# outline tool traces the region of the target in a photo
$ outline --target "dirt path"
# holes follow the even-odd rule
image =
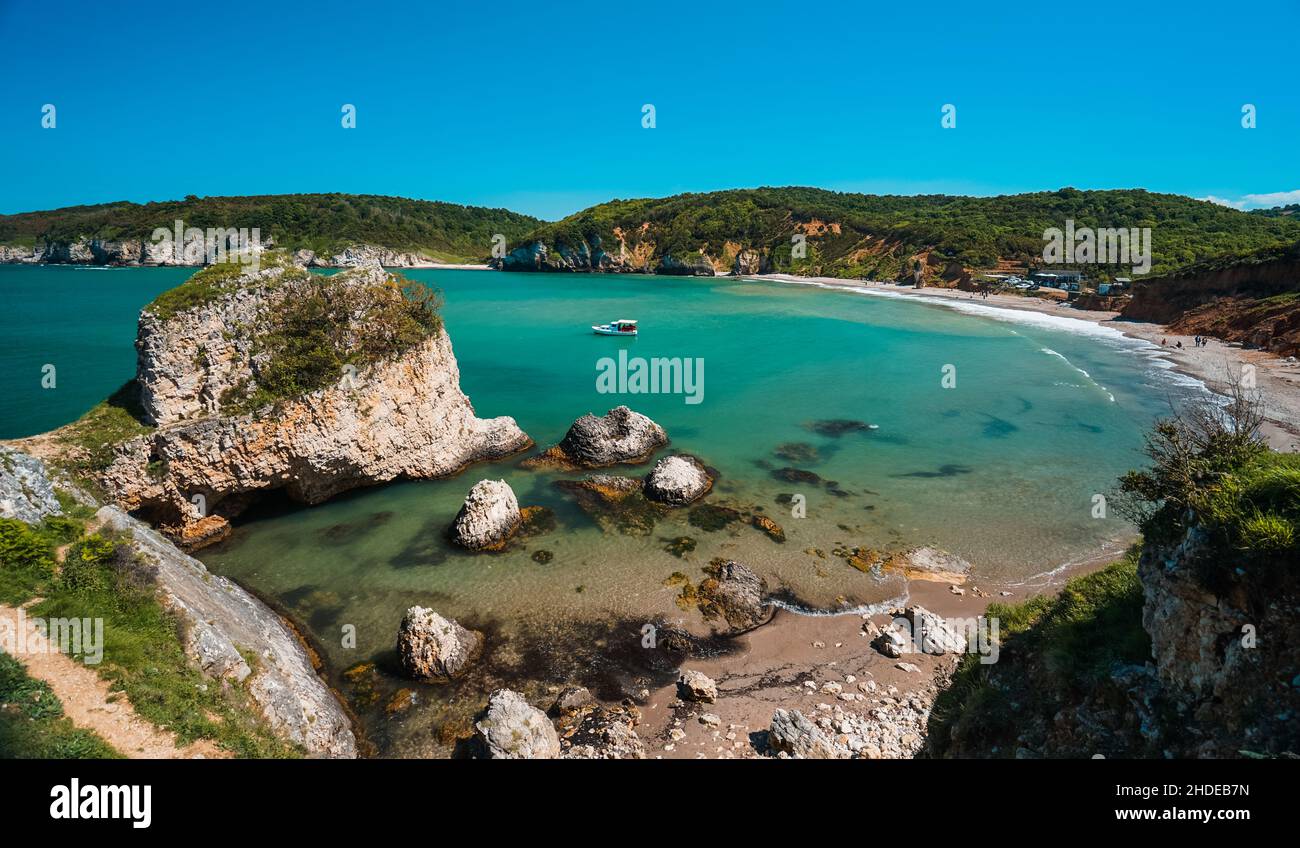
[[[14,656],[25,666],[29,675],[46,683],[62,703],[66,715],[77,727],[93,731],[125,757],[143,759],[218,758],[230,756],[205,739],[184,747],[178,747],[174,736],[160,729],[138,715],[124,695],[110,691],[109,685],[90,667],[50,648],[49,644],[29,617],[24,621],[27,651]],[[0,617],[16,638],[20,621],[18,608],[0,605]]]

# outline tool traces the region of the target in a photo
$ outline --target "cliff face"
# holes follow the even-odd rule
[[[1245,579],[1219,594],[1209,591],[1196,576],[1196,563],[1204,554],[1205,542],[1198,529],[1192,528],[1177,547],[1145,550],[1138,566],[1144,592],[1143,625],[1151,637],[1154,670],[1163,696],[1175,707],[1180,718],[1165,730],[1181,739],[1184,755],[1228,758],[1246,751],[1273,755],[1300,750],[1300,653],[1295,648],[1300,638],[1300,595],[1293,580],[1281,591],[1253,592]]]
[[[1261,260],[1195,267],[1184,273],[1147,281],[1137,287],[1130,302],[1121,313],[1124,318],[1170,324],[1175,332],[1209,335],[1277,353],[1282,356],[1300,354],[1300,244],[1285,251],[1274,251]]]
[[[70,241],[55,241],[40,243],[33,248],[0,245],[0,264],[71,264],[125,266],[170,266],[199,267],[207,263],[206,257],[188,258],[176,254],[170,243],[157,244],[147,240],[135,239],[106,240],[82,238]],[[377,262],[385,267],[413,268],[434,266],[435,262],[422,254],[366,244],[356,244],[330,255],[319,255],[308,248],[294,251],[294,259],[299,265],[324,268],[349,268]],[[272,239],[265,239],[259,247],[269,248],[274,245]]]
[[[137,379],[145,415],[159,429],[121,445],[102,482],[118,504],[164,527],[187,544],[199,544],[222,535],[226,519],[240,512],[254,495],[279,489],[298,502],[317,503],[345,490],[405,478],[427,478],[454,474],[473,462],[498,458],[526,448],[532,443],[510,417],[479,419],[459,386],[459,371],[448,336],[440,328],[399,354],[356,369],[347,366],[325,386],[248,412],[231,397],[246,397],[273,365],[264,343],[278,312],[299,308],[321,285],[338,297],[386,297],[387,274],[372,264],[328,278],[300,277],[291,269],[267,268],[211,301],[167,316],[146,309],[139,322]],[[358,325],[342,329],[350,335],[375,331]]]
[[[1263,588],[1263,578],[1239,571],[1233,583],[1213,592],[1199,576],[1211,550],[1202,531],[1192,527],[1176,545],[1146,547],[1136,563],[1119,563],[1071,582],[1028,630],[1004,638],[999,662],[981,669],[976,662],[962,667],[935,712],[944,717],[930,726],[930,753],[942,757],[1090,757],[1097,754],[1119,758],[1287,756],[1300,752],[1300,688],[1300,589],[1292,576]]]

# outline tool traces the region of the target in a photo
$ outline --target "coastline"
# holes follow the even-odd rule
[[[1201,382],[1210,391],[1223,394],[1231,376],[1243,374],[1246,366],[1253,366],[1256,388],[1264,405],[1266,419],[1260,431],[1271,448],[1283,452],[1300,452],[1300,402],[1300,363],[1289,363],[1263,351],[1251,350],[1213,338],[1202,348],[1193,347],[1193,337],[1171,332],[1165,325],[1123,319],[1117,312],[1079,310],[1059,302],[1021,296],[990,294],[987,298],[955,289],[930,288],[918,289],[887,283],[778,274],[739,277],[751,281],[770,281],[848,290],[871,295],[908,298],[959,309],[966,305],[974,305],[982,309],[965,311],[1008,310],[1030,312],[1062,319],[1082,321],[1111,329],[1126,337],[1148,343],[1174,371]],[[1181,340],[1183,348],[1175,347]]]

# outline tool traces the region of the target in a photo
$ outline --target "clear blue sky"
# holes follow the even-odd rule
[[[0,213],[118,200],[149,201],[186,196],[335,191],[399,195],[510,208],[553,219],[606,199],[761,185],[809,185],[865,192],[993,194],[1046,189],[1139,187],[1257,205],[1276,199],[1250,196],[1300,191],[1300,63],[1297,59],[1300,2],[913,2],[489,2],[181,4],[0,0]],[[1258,129],[1240,128],[1244,103],[1258,106]],[[957,129],[940,129],[941,106],[957,106]],[[358,107],[355,131],[339,126],[344,103]],[[657,128],[641,129],[641,107],[656,105]],[[57,107],[57,129],[40,128],[45,103]]]

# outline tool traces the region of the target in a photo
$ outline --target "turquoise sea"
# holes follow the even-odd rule
[[[228,543],[200,552],[211,568],[236,579],[291,615],[320,648],[328,670],[362,718],[379,753],[404,755],[448,753],[448,742],[490,686],[583,682],[615,698],[657,673],[631,659],[641,623],[654,620],[702,631],[698,612],[681,610],[665,580],[678,571],[696,583],[712,557],[746,560],[798,608],[840,610],[893,598],[900,585],[856,570],[832,552],[837,548],[935,544],[971,560],[985,588],[1020,584],[1121,541],[1132,531],[1118,516],[1094,517],[1095,496],[1112,493],[1117,475],[1141,462],[1142,433],[1158,415],[1200,387],[1168,370],[1154,348],[1093,324],[962,303],[958,309],[891,296],[758,281],[416,270],[406,275],[441,289],[462,385],[480,416],[512,415],[540,447],[555,443],[577,416],[626,404],[663,424],[675,449],[696,454],[722,474],[710,501],[770,515],[789,537],[780,545],[745,524],[712,531],[694,527],[680,511],[641,537],[603,532],[551,483],[564,475],[520,469],[517,459],[472,468],[453,480],[405,482],[349,494],[312,509],[270,502],[249,515]],[[0,437],[29,435],[71,420],[133,375],[135,312],[189,272],[175,269],[0,268],[4,297]],[[389,719],[383,705],[405,683],[392,671],[396,628],[406,607],[420,603],[489,632],[489,653],[470,677],[448,687],[418,686],[415,708]],[[510,481],[522,503],[548,506],[557,514],[558,528],[506,554],[471,556],[448,549],[443,536],[469,486],[486,476]],[[682,394],[601,394],[596,387],[598,362],[622,349],[631,357],[670,357],[703,361],[703,401],[690,405]],[[597,337],[588,325],[618,318],[638,318],[643,332],[636,340]],[[58,364],[58,388],[40,389],[41,364]],[[797,518],[778,495],[803,495],[807,515]],[[664,548],[685,535],[696,548],[679,558]],[[838,419],[876,426],[839,432],[821,423]]]

